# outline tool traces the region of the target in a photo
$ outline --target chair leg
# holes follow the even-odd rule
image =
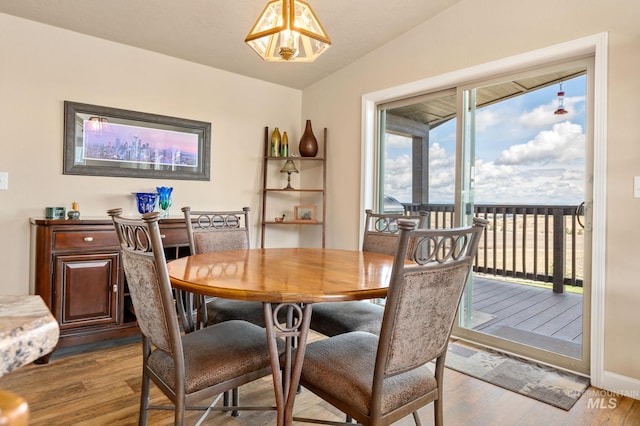
[[[434,420],[435,426],[442,426],[443,424],[443,407],[442,398],[440,398],[434,401]]]
[[[198,319],[197,322],[197,328],[202,329],[208,325],[208,313],[207,309],[206,300],[203,295],[197,295],[196,308],[196,314]]]
[[[239,406],[239,388],[234,388],[233,390],[224,392],[223,395],[223,406],[226,407],[235,406]],[[239,416],[239,410],[232,410],[231,415],[235,417]]]
[[[149,406],[149,401],[150,381],[149,377],[143,372],[142,382],[139,417],[139,426],[146,426]]]
[[[239,406],[239,388],[234,388],[232,391],[232,401],[234,406]],[[235,410],[230,414],[234,417],[238,417],[240,413],[238,410]]]
[[[174,422],[174,426],[184,426],[185,410],[185,403],[184,394],[180,395],[176,395],[176,400],[174,410],[175,408]]]
[[[148,413],[150,401],[150,378],[146,370],[146,364],[151,351],[151,347],[149,341],[143,333],[141,343],[143,363],[142,361],[142,376],[139,419],[139,426],[147,426]]]
[[[413,415],[414,421],[416,426],[422,426],[421,420],[418,412],[416,410],[414,413],[413,411]]]
[[[193,303],[193,294],[185,291],[179,290],[175,290],[177,310],[178,310],[178,315],[181,320],[185,333],[189,333],[195,330],[195,326],[194,322],[192,309]]]

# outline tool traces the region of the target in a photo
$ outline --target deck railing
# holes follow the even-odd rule
[[[584,244],[584,232],[579,220],[581,206],[501,205],[474,205],[474,215],[489,220],[489,225],[480,244],[474,270],[480,272],[497,276],[517,278],[552,283],[554,292],[562,292],[564,284],[581,287],[583,282]],[[454,217],[454,206],[446,204],[403,204],[407,213],[422,211],[430,212],[429,224],[430,228],[442,228],[452,226]]]

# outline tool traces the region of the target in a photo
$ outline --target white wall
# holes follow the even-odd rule
[[[0,192],[0,269],[3,278],[0,294],[27,294],[29,290],[29,216],[44,217],[45,206],[63,206],[69,209],[72,201],[79,202],[82,217],[106,217],[106,209],[123,206],[125,213],[137,214],[131,192],[151,190],[160,185],[174,186],[174,207],[171,214],[181,214],[180,207],[188,204],[195,208],[239,209],[246,205],[252,208],[253,246],[259,245],[259,218],[260,214],[264,126],[279,127],[281,131],[287,130],[293,142],[300,138],[301,91],[295,90],[138,49],[0,14],[0,129],[0,171],[9,172],[9,190]],[[63,100],[73,101],[210,122],[212,126],[211,181],[197,181],[138,179],[63,175]]]
[[[329,246],[355,248],[358,244],[358,229],[354,224],[360,217],[360,200],[361,98],[365,94],[447,73],[599,33],[608,31],[609,41],[607,150],[607,220],[604,352],[604,368],[609,374],[611,386],[620,389],[640,389],[640,363],[636,362],[640,349],[640,321],[637,315],[640,299],[638,255],[640,251],[640,227],[636,224],[640,213],[640,200],[632,198],[632,177],[640,174],[640,148],[636,128],[640,90],[640,2],[580,0],[551,1],[463,0],[451,8],[400,37],[303,91],[302,118],[311,118],[326,125],[330,130],[328,200]]]

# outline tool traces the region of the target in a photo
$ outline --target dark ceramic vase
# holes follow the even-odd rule
[[[317,153],[318,149],[318,144],[316,138],[313,133],[311,124],[311,120],[306,120],[306,125],[305,130],[300,140],[299,147],[299,152],[302,157],[315,157]]]

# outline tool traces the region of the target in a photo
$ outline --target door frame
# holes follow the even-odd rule
[[[595,63],[594,84],[593,150],[594,154],[593,172],[592,241],[591,257],[592,262],[590,377],[594,386],[603,387],[604,371],[604,318],[606,274],[605,253],[606,231],[606,167],[607,79],[607,52],[608,36],[605,32],[502,59],[382,90],[364,94],[361,101],[361,173],[360,211],[375,207],[376,186],[376,163],[377,157],[376,142],[378,134],[377,121],[377,104],[400,98],[462,85],[470,81],[483,80],[504,73],[514,73],[522,70],[593,54]]]

